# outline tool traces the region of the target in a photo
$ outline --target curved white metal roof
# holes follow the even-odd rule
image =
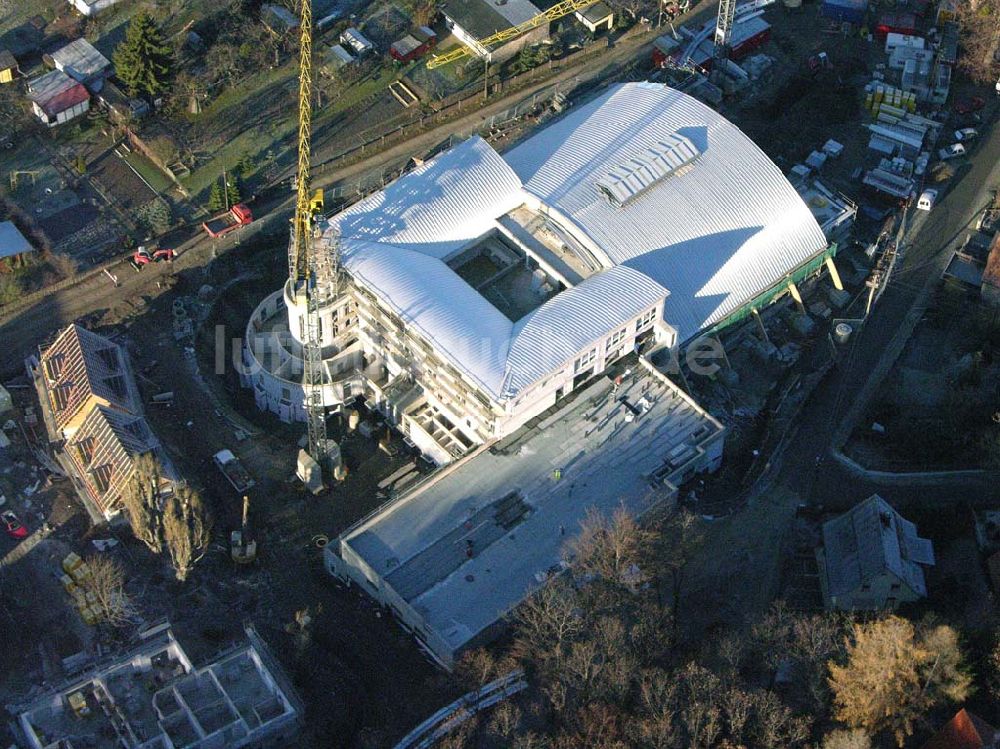
[[[434,344],[437,351],[489,392],[498,397],[513,327],[513,323],[440,260],[405,247],[346,239],[342,243],[342,262],[345,268],[426,339]]]
[[[646,274],[670,290],[663,317],[686,339],[720,320],[773,285],[792,270],[827,247],[825,237],[805,203],[770,159],[732,123],[696,99],[658,83],[628,83],[611,87],[605,94],[575,109],[503,155],[523,182],[525,191],[559,211],[615,263],[628,265]],[[660,143],[673,141],[678,135],[692,143],[698,154],[686,167],[666,176],[619,208],[599,190],[598,183]]]
[[[514,336],[510,344],[503,395],[510,397],[557,369],[587,347],[621,326],[621,321],[628,321],[660,303],[669,291],[650,277],[625,266],[619,266],[591,276],[576,286],[565,290],[514,324],[513,331]]]
[[[629,320],[666,297],[663,316],[684,341],[741,307],[826,247],[825,237],[806,205],[769,158],[723,116],[690,97],[660,84],[630,83],[618,85],[525,140],[502,158],[478,136],[463,142],[330,220],[341,236],[343,265],[435,346],[442,355],[497,399],[511,398]],[[514,324],[445,264],[445,260],[497,228],[497,218],[525,203],[543,205],[608,267],[560,293]]]
[[[403,247],[442,259],[492,229],[496,218],[523,203],[520,180],[502,158],[481,138],[476,136],[461,143],[422,165],[391,184],[332,218],[330,223],[339,228],[342,237],[364,239]]]

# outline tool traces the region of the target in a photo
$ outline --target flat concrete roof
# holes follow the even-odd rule
[[[704,445],[723,431],[722,426],[662,376],[636,364],[615,393],[612,381],[604,376],[538,424],[527,427],[417,489],[382,513],[342,536],[341,543],[357,554],[421,615],[427,625],[456,650],[501,617],[561,567],[563,544],[576,534],[589,507],[610,515],[621,505],[638,515],[672,492],[669,487],[654,486],[649,477],[670,455],[677,466],[698,454],[692,445]],[[620,399],[625,398],[643,414],[637,416]]]

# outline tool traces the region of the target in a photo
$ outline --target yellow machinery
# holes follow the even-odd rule
[[[497,33],[483,39],[477,40],[477,45],[482,48],[480,55],[486,54],[489,48],[500,45],[542,25],[553,22],[570,14],[594,4],[596,0],[563,0],[554,6],[519,25]],[[434,55],[427,65],[428,69],[436,68],[450,63],[472,54],[472,49],[463,45],[441,55]]]

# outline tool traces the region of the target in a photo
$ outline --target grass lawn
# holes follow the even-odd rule
[[[165,175],[147,158],[141,154],[133,151],[127,152],[121,149],[126,162],[159,194],[165,192],[170,189],[173,185],[169,178]]]
[[[41,15],[50,21],[54,17],[56,9],[66,4],[57,0],[16,0],[3,5],[8,9],[4,12],[0,12],[0,33],[5,32],[25,22],[34,16]]]
[[[378,75],[342,90],[339,96],[335,99],[330,100],[329,104],[314,115],[314,122],[318,124],[352,107],[370,95],[388,87],[389,83],[399,77],[399,71],[389,65],[379,69]]]
[[[220,178],[224,170],[231,172],[245,155],[249,154],[259,161],[261,156],[271,149],[278,157],[283,150],[295,145],[292,136],[297,127],[296,121],[289,118],[273,125],[267,132],[260,132],[255,128],[240,133],[214,152],[213,158],[181,181],[197,203],[199,193],[208,189],[213,181]]]

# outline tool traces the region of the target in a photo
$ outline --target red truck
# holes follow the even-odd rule
[[[202,226],[211,237],[216,238],[224,235],[242,226],[250,224],[253,220],[252,212],[243,202],[235,205],[228,211],[204,222]]]

